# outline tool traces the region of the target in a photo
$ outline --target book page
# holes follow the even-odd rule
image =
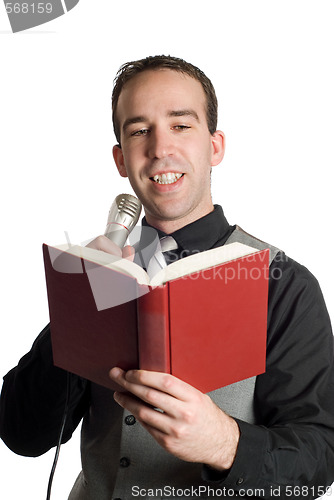
[[[137,264],[127,259],[120,258],[120,257],[106,252],[78,245],[70,245],[65,244],[63,245],[58,245],[54,248],[68,253],[103,266],[114,269],[136,279],[139,284],[148,285],[149,283],[149,278],[146,272]]]
[[[136,279],[139,284],[155,286],[159,286],[169,281],[236,259],[259,251],[252,247],[236,242],[195,254],[189,256],[172,263],[160,271],[150,280],[146,272],[139,266],[133,262],[105,252],[86,247],[82,247],[78,245],[62,245],[55,247],[61,250],[120,272],[132,277]]]
[[[156,274],[151,281],[151,286],[156,286],[175,279],[206,269],[210,268],[223,263],[231,261],[244,256],[249,255],[258,251],[258,249],[236,242],[222,246],[189,256],[174,262]]]

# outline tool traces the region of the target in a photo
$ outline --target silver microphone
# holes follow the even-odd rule
[[[129,234],[138,221],[141,212],[142,204],[135,196],[128,194],[120,194],[115,199],[109,211],[106,229],[104,234],[122,249]]]

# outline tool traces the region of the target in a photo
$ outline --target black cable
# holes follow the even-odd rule
[[[66,398],[64,412],[61,425],[58,441],[55,455],[49,479],[47,494],[46,500],[50,500],[51,496],[51,492],[52,484],[57,464],[64,431],[66,423],[68,412],[70,392],[70,374],[71,373],[67,372],[66,394]]]

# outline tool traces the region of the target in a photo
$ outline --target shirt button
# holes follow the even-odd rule
[[[239,478],[238,479],[236,483],[237,485],[241,485],[244,481],[245,480],[241,477]]]
[[[136,420],[134,416],[133,415],[129,415],[125,417],[125,424],[131,426],[129,425],[134,425],[136,422]]]
[[[126,457],[122,457],[120,460],[120,466],[124,468],[128,467],[130,464],[130,460]]]

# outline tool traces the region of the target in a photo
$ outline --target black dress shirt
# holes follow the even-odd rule
[[[241,435],[235,460],[231,469],[220,474],[204,466],[203,474],[204,480],[217,482],[224,493],[233,491],[243,497],[276,498],[316,498],[326,493],[326,489],[334,480],[334,383],[333,338],[330,322],[324,301],[317,281],[307,269],[279,252],[270,267],[268,315],[267,358],[266,372],[257,377],[254,398],[257,426],[237,420]],[[64,409],[66,386],[66,372],[53,366],[49,325],[36,338],[31,350],[5,377],[1,395],[0,416],[0,431],[2,439],[16,453],[29,456],[40,455],[56,445]],[[234,229],[226,220],[220,206],[215,206],[214,212],[171,234],[178,243],[177,259],[189,254],[223,245]],[[69,439],[90,405],[90,383],[72,374],[70,404],[63,442]],[[231,497],[230,493],[221,496]],[[147,225],[145,218],[142,225]]]

